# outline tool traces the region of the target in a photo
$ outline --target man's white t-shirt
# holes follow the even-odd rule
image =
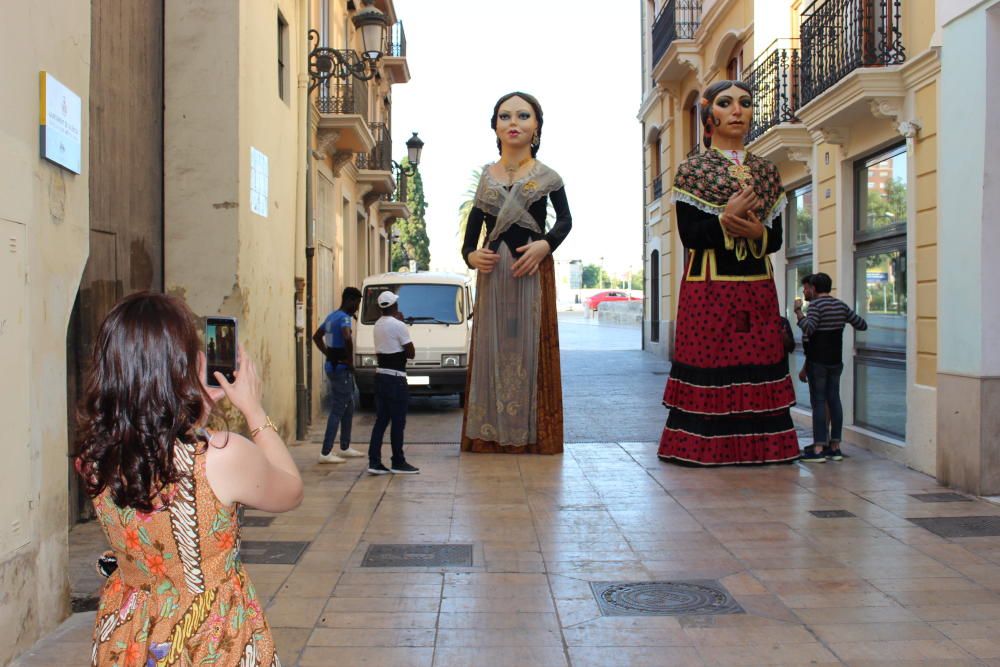
[[[395,317],[391,316],[382,316],[375,324],[373,329],[375,348],[379,356],[379,368],[386,368],[398,371],[404,371],[406,362],[404,346],[412,342],[407,325]]]

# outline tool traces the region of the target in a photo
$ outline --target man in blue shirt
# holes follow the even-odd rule
[[[348,458],[363,457],[363,453],[350,447],[351,431],[354,407],[353,401],[354,387],[354,360],[351,321],[356,315],[362,301],[362,294],[356,287],[346,287],[343,292],[340,308],[329,315],[313,335],[313,341],[326,358],[325,371],[330,383],[330,412],[318,463],[343,463]],[[339,455],[333,453],[333,446],[339,426],[340,432],[340,450]]]

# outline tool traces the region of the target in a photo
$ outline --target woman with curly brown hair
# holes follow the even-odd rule
[[[95,626],[91,665],[199,664],[269,666],[280,665],[262,606],[240,560],[237,509],[242,504],[274,513],[296,508],[302,500],[302,479],[282,439],[261,406],[261,384],[252,361],[240,346],[240,368],[231,384],[218,372],[219,389],[205,386],[206,361],[190,310],[181,300],[160,294],[136,293],[117,303],[101,325],[80,411],[77,466],[119,565],[104,586]],[[224,397],[243,414],[252,430],[250,440],[236,433],[208,430],[206,424],[215,404]]]

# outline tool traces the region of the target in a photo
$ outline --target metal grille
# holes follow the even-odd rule
[[[391,171],[392,153],[391,135],[385,123],[370,123],[369,127],[375,139],[376,144],[371,152],[357,154],[356,165],[358,169],[385,171]]]
[[[983,537],[995,537],[1000,536],[1000,516],[967,516],[960,517],[909,518],[907,520],[941,537],[948,538]]]
[[[371,544],[367,550],[362,563],[362,567],[471,567],[473,563],[473,545],[469,544]]]
[[[350,75],[346,80],[341,78],[334,78],[321,84],[319,88],[319,94],[317,98],[317,109],[320,113],[335,114],[357,114],[367,118],[368,114],[368,83]],[[352,51],[341,51],[345,54],[351,54],[356,58],[357,54]]]
[[[406,57],[406,37],[402,21],[397,21],[391,28],[387,35],[387,41],[385,49],[385,55],[392,57]]]
[[[603,616],[689,616],[734,614],[745,613],[741,607],[721,584],[712,580],[695,580],[670,582],[592,582],[591,587]]]
[[[809,513],[818,518],[851,518],[857,516],[846,510],[814,510]]]
[[[652,36],[652,53],[654,66],[662,57],[675,39],[693,39],[701,21],[702,0],[669,0],[654,21]]]
[[[798,106],[800,55],[797,40],[783,40],[786,44],[780,45],[776,43],[750,65],[749,72],[745,79],[754,92],[754,111],[753,122],[747,137],[747,143],[755,140],[775,125],[796,120],[795,111]]]
[[[973,502],[972,498],[953,492],[932,492],[934,493],[908,494],[913,498],[922,502],[932,503],[951,502]]]
[[[817,0],[804,10],[801,26],[801,61],[802,105],[808,103],[854,70],[864,67],[900,64],[905,61],[905,51],[900,30],[902,0]]]

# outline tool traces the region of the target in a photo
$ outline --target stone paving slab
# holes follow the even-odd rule
[[[264,602],[284,665],[570,665],[574,667],[606,665],[991,665],[1000,658],[1000,537],[942,537],[914,524],[911,520],[1000,516],[1000,507],[984,501],[926,503],[911,495],[947,492],[928,477],[850,446],[844,463],[743,468],[698,469],[674,467],[656,459],[656,443],[665,413],[660,403],[665,363],[626,349],[594,353],[585,349],[590,330],[568,336],[564,362],[568,430],[578,434],[561,456],[464,455],[447,435],[460,427],[458,406],[417,411],[412,421],[427,443],[407,445],[407,457],[422,470],[421,475],[369,477],[362,458],[331,466],[316,463],[321,424],[291,450],[307,485],[303,506],[282,516],[249,511],[247,517],[274,517],[243,530],[246,540],[309,542],[295,564],[253,564],[246,567]],[[740,615],[603,616],[592,587],[599,582],[656,582],[716,580],[743,611]],[[362,562],[370,544],[473,544],[473,567],[365,568]],[[16,662],[17,667],[88,664],[93,613],[75,615]],[[825,519],[830,512],[854,514]]]

